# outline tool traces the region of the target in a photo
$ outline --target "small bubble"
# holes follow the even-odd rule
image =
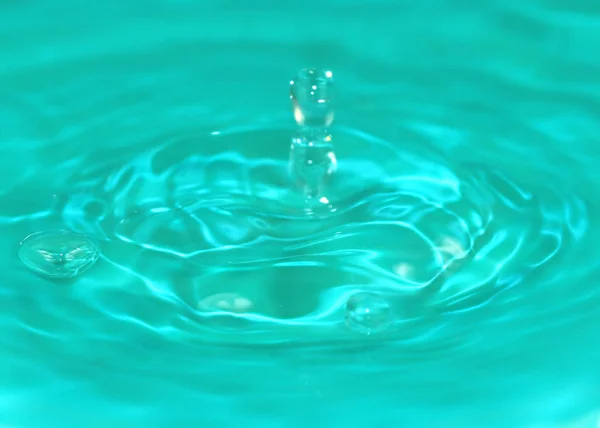
[[[71,278],[83,273],[95,263],[99,257],[99,251],[96,245],[86,236],[66,230],[61,231],[37,232],[28,236],[20,243],[19,256],[21,260],[29,269],[43,276],[54,278]]]
[[[318,127],[327,127],[332,123],[334,116],[333,103],[334,93],[333,76],[331,71],[319,70],[311,68],[306,68],[299,71],[295,79],[290,82],[290,96],[292,103],[294,118],[299,126]]]
[[[369,335],[373,333],[378,333],[388,328],[391,323],[391,308],[388,302],[383,298],[377,294],[368,292],[359,292],[354,294],[347,300],[346,307],[346,322],[349,327],[360,333]]]

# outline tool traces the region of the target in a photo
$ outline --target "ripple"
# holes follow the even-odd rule
[[[485,11],[452,7],[443,26],[422,26],[432,15],[430,6],[405,9],[400,28],[391,4],[369,4],[369,22],[377,22],[379,31],[360,31],[363,24],[348,19],[354,7],[346,4],[334,13],[298,6],[293,12],[304,24],[289,26],[289,8],[270,15],[261,10],[203,11],[198,3],[163,2],[149,13],[125,4],[103,11],[113,27],[74,18],[71,31],[55,32],[38,6],[27,9],[37,33],[10,22],[16,44],[4,52],[0,139],[3,171],[0,211],[7,274],[1,290],[5,388],[1,408],[20,426],[32,410],[62,409],[64,404],[47,400],[86,397],[94,408],[80,407],[83,422],[98,405],[135,424],[153,413],[160,422],[203,401],[220,414],[241,414],[260,425],[292,417],[300,407],[317,419],[337,408],[369,408],[369,422],[401,404],[408,425],[466,425],[453,416],[469,413],[470,426],[520,426],[488,415],[515,413],[514,419],[552,417],[597,399],[594,342],[598,327],[597,250],[597,153],[590,145],[598,131],[594,117],[596,82],[583,76],[595,67],[593,54],[582,57],[586,43],[593,46],[594,18],[543,11],[536,5],[491,5]],[[288,149],[294,131],[286,93],[291,69],[312,62],[335,69],[340,102],[332,132],[338,167],[323,200],[308,210],[288,178]],[[31,232],[70,229],[100,242],[102,263],[62,288],[39,281],[19,265],[14,246]],[[347,302],[358,293],[379,296],[389,305],[389,322],[379,334],[359,334],[345,321]],[[252,23],[243,30],[244,44],[225,26],[197,20],[200,15]],[[368,34],[370,38],[346,42],[339,34]],[[577,49],[556,49],[573,37]],[[357,412],[346,412],[349,426],[360,418]]]
[[[140,279],[148,294],[167,301],[174,317],[168,330],[193,340],[239,343],[295,342],[310,336],[314,341],[355,340],[343,326],[344,303],[351,293],[377,291],[389,297],[395,315],[386,338],[431,343],[427,332],[444,322],[443,314],[484,311],[498,299],[507,303],[531,292],[522,284],[533,275],[552,275],[554,261],[566,256],[564,248],[584,236],[588,224],[586,204],[571,194],[567,199],[555,190],[539,185],[526,187],[510,180],[506,174],[475,163],[457,165],[432,150],[426,158],[410,144],[399,150],[390,142],[351,128],[339,128],[333,137],[340,168],[327,189],[327,200],[313,216],[305,212],[303,199],[291,185],[287,170],[286,140],[292,135],[288,128],[256,128],[195,134],[186,138],[159,138],[153,148],[142,152],[115,150],[110,163],[96,164],[92,170],[78,170],[78,190],[53,208],[73,230],[83,230],[105,241],[104,258],[119,270]],[[142,250],[136,257],[127,256],[134,246]],[[250,142],[261,141],[259,148]]]
[[[344,327],[344,304],[352,293],[373,291],[384,294],[392,306],[393,322],[381,338],[434,347],[430,334],[442,334],[444,322],[461,322],[444,315],[493,310],[494,305],[512,305],[532,292],[525,281],[534,276],[554,277],[559,260],[568,258],[565,248],[584,238],[589,224],[586,203],[576,196],[535,183],[518,184],[505,172],[474,162],[459,164],[411,132],[394,137],[404,145],[349,127],[339,127],[332,133],[339,169],[327,187],[326,200],[313,215],[307,215],[302,197],[294,190],[288,174],[288,148],[293,132],[288,126],[257,125],[200,130],[181,127],[176,133],[142,134],[125,146],[110,144],[76,155],[66,151],[51,157],[57,166],[46,174],[63,169],[54,191],[52,206],[41,211],[52,221],[59,219],[71,229],[103,241],[103,259],[140,287],[140,293],[164,300],[172,317],[162,328],[124,313],[127,319],[187,340],[233,344],[346,340],[361,341]],[[62,134],[59,139],[88,136],[93,126],[85,123],[75,134]],[[120,133],[127,133],[128,122],[117,120],[126,110],[110,114]],[[37,223],[34,217],[27,217],[30,228]],[[100,312],[111,313],[110,306],[101,306]],[[110,279],[122,285],[124,279]]]

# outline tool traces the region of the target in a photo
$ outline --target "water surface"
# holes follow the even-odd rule
[[[15,427],[206,426],[314,427],[381,425],[416,427],[595,427],[600,403],[598,257],[598,94],[600,8],[594,2],[526,1],[517,4],[431,1],[422,3],[311,1],[295,4],[175,1],[117,2],[37,1],[0,6],[0,229],[5,270],[0,280],[1,306],[0,423]],[[306,65],[334,70],[338,97],[331,135],[339,168],[327,187],[327,200],[309,214],[288,173],[289,142],[296,131],[288,95],[289,79]],[[31,233],[67,229],[97,241],[102,257],[80,277],[61,281],[37,276],[18,260],[19,243]],[[387,304],[390,312],[365,331],[348,321],[347,302],[355,293],[374,293]],[[382,309],[381,301],[364,298],[363,305]]]

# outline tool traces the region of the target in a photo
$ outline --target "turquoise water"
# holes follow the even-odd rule
[[[295,2],[112,1],[100,2],[50,1],[6,2],[0,6],[0,228],[4,266],[0,282],[0,425],[14,427],[256,426],[265,427],[597,427],[600,410],[600,293],[598,289],[599,82],[600,4],[590,1],[455,2],[309,1]],[[307,65],[334,71],[336,93],[335,120],[329,132],[338,168],[325,187],[326,202],[307,203],[288,171],[290,144],[297,131],[289,99],[289,80]],[[45,278],[28,269],[19,258],[20,243],[33,232],[76,231],[97,243],[101,257],[90,269],[71,279]]]

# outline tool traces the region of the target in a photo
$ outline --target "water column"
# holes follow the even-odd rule
[[[331,71],[306,68],[301,70],[294,79],[290,81],[290,98],[292,102],[293,115],[298,127],[296,132],[292,139],[290,150],[290,173],[299,189],[303,194],[308,205],[313,206],[320,203],[329,204],[326,194],[326,186],[330,178],[336,171],[337,163],[329,128],[334,118],[333,100],[334,94],[333,76]]]

